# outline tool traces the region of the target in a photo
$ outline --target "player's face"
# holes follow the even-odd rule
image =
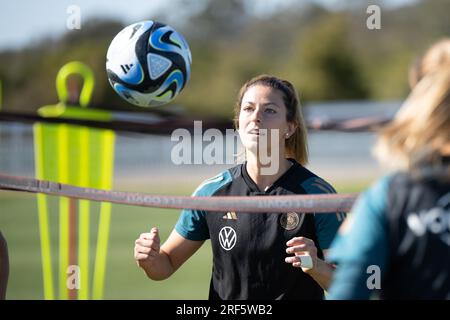
[[[279,147],[284,146],[284,141],[286,133],[290,133],[291,125],[287,122],[286,117],[287,110],[283,98],[282,92],[267,86],[261,85],[254,85],[247,90],[243,96],[240,108],[239,121],[239,134],[245,148],[254,151],[261,145],[261,140],[265,139],[269,150],[273,150],[273,145],[271,137],[277,137],[274,133],[278,133],[278,138],[275,140]],[[266,132],[260,129],[266,129]]]

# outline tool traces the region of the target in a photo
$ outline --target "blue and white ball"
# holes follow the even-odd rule
[[[133,24],[126,27],[115,36],[108,49],[107,54],[106,66],[108,79],[114,90],[125,100],[135,105],[143,107],[152,107],[167,104],[179,94],[189,81],[191,70],[192,57],[188,44],[181,34],[171,27],[155,21],[148,20]]]

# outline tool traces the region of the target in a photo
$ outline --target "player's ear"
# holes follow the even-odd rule
[[[285,134],[285,138],[290,138],[295,132],[298,126],[296,123],[292,122],[288,122],[288,125]]]

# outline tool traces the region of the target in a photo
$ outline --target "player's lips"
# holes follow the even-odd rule
[[[264,135],[264,131],[260,131],[260,129],[258,129],[254,128],[254,129],[249,130],[247,133],[251,135]]]

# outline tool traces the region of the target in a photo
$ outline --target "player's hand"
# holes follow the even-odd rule
[[[137,262],[139,266],[150,263],[158,257],[160,250],[160,241],[159,232],[157,228],[153,227],[149,233],[145,233],[141,234],[139,238],[135,242],[134,257]]]
[[[308,273],[312,271],[317,265],[317,259],[318,261],[317,252],[317,248],[313,240],[303,237],[294,237],[286,243],[287,246],[286,253],[290,254],[294,254],[294,256],[290,256],[285,258],[285,262],[292,264],[293,267],[300,267],[304,272]]]

